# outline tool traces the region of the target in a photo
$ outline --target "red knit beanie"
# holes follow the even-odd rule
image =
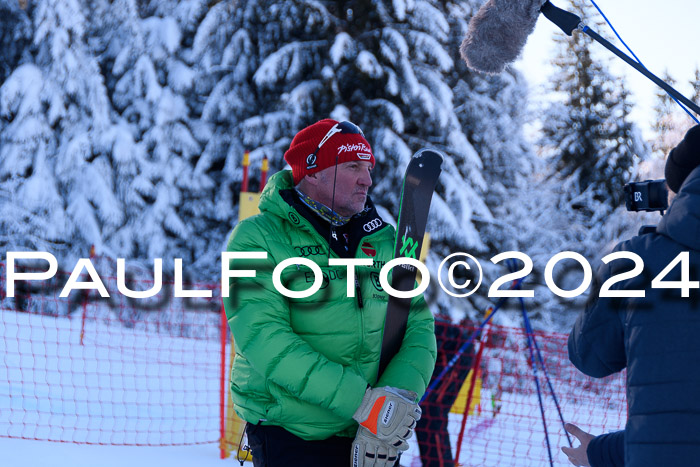
[[[304,177],[333,166],[337,163],[339,164],[352,161],[368,161],[374,168],[375,160],[370,145],[361,133],[346,133],[338,131],[330,136],[321,147],[315,157],[313,156],[319,144],[329,132],[338,122],[332,119],[324,119],[299,131],[294,137],[289,148],[284,155],[285,161],[291,166],[295,186],[299,183]]]

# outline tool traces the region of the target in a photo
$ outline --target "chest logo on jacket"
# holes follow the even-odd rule
[[[375,257],[377,252],[375,248],[371,243],[364,241],[361,246],[361,251],[367,255],[371,257]]]
[[[379,218],[376,218],[368,222],[363,225],[363,230],[368,233],[369,233],[377,229],[383,225],[383,221]]]
[[[302,257],[306,257],[316,255],[320,255],[324,254],[322,247],[319,245],[309,245],[305,246],[300,246],[302,247],[295,246],[294,249],[298,255],[298,256]]]
[[[340,270],[331,270],[327,271],[322,271],[322,284],[320,288],[321,290],[327,288],[331,281],[335,281],[337,280],[342,281],[346,280],[346,275],[344,271]],[[304,275],[306,283],[313,283],[315,280],[315,275],[311,272],[306,272]]]
[[[379,277],[379,273],[375,272],[371,272],[370,275],[370,279],[372,283],[376,290],[382,292],[384,291],[381,285]]]

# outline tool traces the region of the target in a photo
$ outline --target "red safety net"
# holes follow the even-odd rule
[[[174,298],[172,281],[164,281],[160,294],[148,299],[130,299],[118,292],[114,263],[101,257],[91,259],[111,298],[101,298],[96,291],[73,291],[68,298],[58,297],[70,274],[59,271],[53,279],[42,281],[22,281],[15,283],[15,298],[6,297],[5,265],[0,263],[0,430],[0,437],[96,444],[157,446],[214,443],[237,445],[241,439],[226,429],[232,416],[228,403],[230,336],[222,316],[219,284],[185,284],[184,289],[212,290],[212,298]],[[439,466],[460,465],[541,465],[550,463],[525,332],[521,329],[491,326],[469,350],[458,356],[455,365],[423,402],[423,417],[400,464],[406,466]],[[595,434],[623,428],[626,417],[624,373],[600,380],[584,377],[567,361],[566,334],[536,332],[535,336],[565,420]],[[542,368],[538,373],[554,464],[565,466],[568,462],[559,447],[569,445]],[[436,332],[440,348],[435,375],[439,374],[474,330],[468,327],[437,323]],[[152,272],[127,267],[128,288],[145,291],[153,286]],[[470,370],[476,369],[478,377],[465,381]],[[91,280],[84,274],[80,281]]]
[[[549,457],[539,400],[530,358],[527,335],[523,329],[490,325],[467,351],[460,354],[458,350],[472,335],[475,328],[435,322],[439,351],[434,377],[452,360],[457,361],[433,392],[429,392],[422,404],[423,414],[416,431],[418,440],[404,457],[411,460],[401,464],[409,466],[424,466],[479,465],[499,466],[548,465]],[[572,366],[567,357],[567,334],[535,332],[534,337],[545,365],[546,373],[538,364],[537,373],[554,465],[571,465],[559,447],[569,446],[556,403],[561,406],[563,419],[595,434],[624,428],[627,413],[624,373],[601,379],[585,377]],[[550,383],[556,398],[556,402],[550,389]],[[575,446],[580,443],[572,437]]]
[[[221,372],[221,301],[219,287],[206,285],[185,285],[186,288],[212,290],[213,298],[173,298],[173,282],[163,281],[162,292],[148,299],[131,299],[118,292],[115,265],[109,260],[100,257],[91,259],[110,297],[102,298],[97,291],[77,290],[65,298],[58,297],[70,274],[60,271],[52,279],[44,281],[18,281],[15,285],[15,298],[5,297],[5,265],[0,263],[0,278],[3,294],[0,313],[0,353],[4,356],[0,368],[0,436],[30,439],[94,444],[166,446],[217,442],[220,438]],[[153,285],[152,272],[127,267],[127,286],[132,290],[149,290]],[[86,273],[79,281],[91,281]],[[34,272],[24,268],[16,272]]]

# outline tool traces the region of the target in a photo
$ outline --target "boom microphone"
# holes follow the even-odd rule
[[[497,74],[503,71],[506,65],[516,60],[524,47],[528,37],[534,30],[542,5],[548,0],[488,0],[470,20],[467,33],[461,45],[460,50],[461,55],[468,67],[476,71],[492,74]]]
[[[639,63],[618,49],[611,43],[584,24],[578,16],[555,6],[548,0],[488,0],[470,20],[467,33],[460,47],[460,53],[468,67],[475,71],[491,74],[497,74],[503,71],[506,65],[516,60],[524,47],[528,37],[534,30],[540,12],[570,37],[577,28],[609,50],[660,87],[675,99],[697,114],[700,114],[700,106],[684,96],[667,83],[656,76]],[[693,119],[698,122],[694,115],[690,114]]]

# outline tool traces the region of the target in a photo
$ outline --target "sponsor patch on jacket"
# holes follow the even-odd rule
[[[361,247],[361,251],[367,255],[371,257],[375,257],[377,253],[375,247],[370,243],[366,241],[362,243]]]

